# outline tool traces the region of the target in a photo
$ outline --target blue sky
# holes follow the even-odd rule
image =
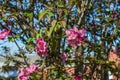
[[[0,40],[0,55],[3,54],[1,55],[5,55],[5,53],[3,49],[2,51],[2,47],[6,47],[10,48],[10,51],[12,55],[18,52],[19,50],[15,43],[13,42],[8,42],[8,41],[7,37],[5,40]],[[26,47],[23,46],[25,45],[23,44],[19,41],[17,41],[18,44],[22,49]]]

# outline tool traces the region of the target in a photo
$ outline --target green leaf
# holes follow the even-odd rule
[[[16,38],[20,38],[20,35],[18,34],[15,35]]]
[[[51,23],[53,27],[56,25],[57,20],[53,20],[52,23]]]
[[[88,7],[88,9],[91,9],[93,5],[90,3]]]
[[[74,79],[68,78],[64,79],[67,80],[72,80]]]
[[[48,14],[49,17],[53,16],[55,14],[53,12],[49,11]]]
[[[39,39],[37,38],[42,37],[42,29],[39,29],[41,30],[37,33],[36,38]]]
[[[61,76],[60,78],[56,79],[57,80],[63,80]]]
[[[29,17],[30,19],[31,20],[32,20],[33,14],[33,12],[25,12],[24,15]]]
[[[38,17],[39,21],[43,19],[48,12],[47,8],[46,10],[43,11],[38,13]]]
[[[36,39],[34,38],[30,38],[25,42],[29,42],[27,43],[34,41]]]
[[[63,8],[66,7],[62,4],[58,5],[59,8]]]
[[[108,22],[109,22],[113,20],[111,17],[109,17],[107,18]]]
[[[55,29],[54,29],[56,33],[58,29],[59,30],[62,26],[62,25],[59,21],[56,25]]]
[[[8,39],[10,42],[14,42],[15,41],[14,38],[10,37]]]
[[[5,61],[4,64],[6,64],[8,66],[10,63],[10,61]]]
[[[50,39],[52,32],[53,32],[56,25],[57,20],[53,20],[51,24],[53,26],[51,27],[50,28],[50,29],[47,34]]]

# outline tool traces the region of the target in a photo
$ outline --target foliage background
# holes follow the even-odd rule
[[[47,58],[43,58],[42,61],[37,61],[40,66],[45,62],[44,66],[41,68],[51,67],[55,67],[48,76],[51,79],[69,78],[69,76],[64,77],[63,75],[65,71],[61,69],[64,69],[65,65],[60,65],[61,60],[59,58],[59,54],[63,52],[67,52],[70,60],[67,61],[66,65],[74,65],[72,64],[76,65],[70,67],[75,67],[75,74],[79,74],[79,71],[82,78],[89,79],[97,79],[99,78],[102,80],[108,80],[108,71],[110,71],[114,74],[119,77],[117,72],[119,72],[119,67],[113,68],[112,65],[116,63],[109,61],[109,52],[112,51],[112,46],[117,47],[119,52],[120,48],[120,34],[119,36],[120,30],[120,4],[119,0],[65,0],[17,0],[19,1],[13,0],[1,0],[0,3],[0,29],[7,29],[11,30],[12,34],[12,35],[8,37],[8,41],[13,42],[16,44],[19,49],[19,52],[14,56],[6,56],[7,59],[15,62],[16,64],[16,68],[22,67],[20,66],[23,65],[29,65],[25,56],[26,52],[27,54],[31,54],[35,52],[34,49],[35,44],[36,46],[35,40],[40,37],[44,38],[47,43],[48,41],[49,49],[49,55]],[[79,28],[79,29],[83,28],[87,31],[86,34],[86,39],[82,46],[79,47],[75,50],[66,44],[66,41],[65,30],[69,29],[74,27],[75,26]],[[13,58],[17,56],[17,57],[23,58],[24,62],[17,61]],[[19,44],[18,46],[18,41],[21,41],[25,46],[25,48],[20,48]],[[91,71],[87,72],[85,67],[83,66],[89,66]],[[11,61],[7,61],[6,63],[6,67],[8,67],[10,62]],[[95,72],[98,76],[95,78],[93,77]],[[77,52],[81,54],[78,56]],[[4,50],[7,51],[6,47]],[[100,67],[100,69],[97,68]]]

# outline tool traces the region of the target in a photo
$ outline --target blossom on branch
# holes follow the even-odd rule
[[[110,52],[108,57],[109,61],[115,62],[116,66],[119,67],[120,65],[120,60],[119,53],[116,47],[113,51],[114,52]],[[113,67],[114,67],[114,66],[113,65]]]
[[[4,29],[6,30],[1,31],[0,34],[0,40],[4,40],[6,36],[10,35],[10,30]]]
[[[82,42],[85,40],[85,36],[86,30],[85,29],[81,29],[79,30],[75,27],[72,29],[66,30],[67,40],[68,45],[69,45],[75,48],[75,47],[80,46],[81,46]]]
[[[30,65],[27,69],[26,67],[27,72],[31,73],[37,70],[38,68],[38,66],[34,65]]]
[[[74,76],[74,80],[82,80],[81,77],[82,76],[76,75]]]
[[[24,69],[20,69],[18,73],[18,80],[29,80],[29,77],[31,73],[35,72],[38,68],[38,66],[34,65],[30,65],[30,66]]]
[[[60,58],[62,59],[62,64],[63,64],[68,60],[68,56],[67,53],[63,52],[65,53],[60,54]]]
[[[29,74],[27,70],[25,69],[20,69],[18,72],[18,80],[28,80],[29,78],[28,74]]]
[[[40,38],[36,40],[36,44],[35,49],[38,55],[42,57],[45,56],[47,56],[47,51],[48,53],[47,47],[47,43],[41,38]]]

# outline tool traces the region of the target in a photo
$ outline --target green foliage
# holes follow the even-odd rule
[[[52,70],[48,70],[47,75],[48,73],[47,78],[53,80],[72,80],[72,78],[74,74],[70,75],[66,74],[61,68],[65,68],[67,66],[76,68],[75,69],[75,74],[79,74],[84,78],[87,80],[95,80],[99,79],[104,80],[108,80],[108,73],[105,72],[111,71],[112,74],[114,74],[119,77],[119,74],[117,74],[120,70],[116,64],[116,62],[112,61],[109,60],[109,55],[111,51],[113,51],[112,47],[114,46],[120,50],[120,43],[119,45],[120,39],[120,34],[119,36],[120,30],[120,19],[119,21],[120,14],[119,5],[120,3],[114,0],[76,0],[43,0],[39,1],[35,0],[29,0],[28,2],[11,0],[7,1],[5,0],[3,4],[1,2],[0,5],[0,29],[7,29],[11,30],[12,36],[9,36],[8,39],[9,42],[15,42],[15,43],[19,49],[20,50],[17,56],[17,57],[22,58],[23,62],[15,60],[13,60],[11,57],[10,60],[5,62],[5,63],[8,68],[10,61],[15,61],[17,65],[17,67],[23,66],[27,66],[31,63],[29,63],[29,59],[26,57],[26,53],[29,54],[36,51],[35,50],[36,41],[38,38],[42,38],[47,42],[48,56],[37,61],[37,59],[34,63],[39,65],[40,67],[41,65],[42,71],[40,72],[44,72],[44,69],[52,66]],[[79,28],[80,29],[84,28],[87,32],[86,33],[86,39],[81,46],[75,49],[70,46],[67,45],[65,31],[74,27],[74,26]],[[65,52],[67,53],[69,58],[67,62],[63,65],[62,63],[61,65],[62,60],[59,55],[64,52]],[[19,39],[25,46],[25,48],[20,48],[17,42]],[[42,75],[41,77],[37,75],[34,75],[30,78],[33,80],[39,78],[42,80]],[[96,76],[100,76],[100,78],[98,77],[94,78],[93,74],[97,72]],[[17,5],[12,5],[13,1],[17,2]],[[90,71],[87,72],[86,66],[90,68]]]

